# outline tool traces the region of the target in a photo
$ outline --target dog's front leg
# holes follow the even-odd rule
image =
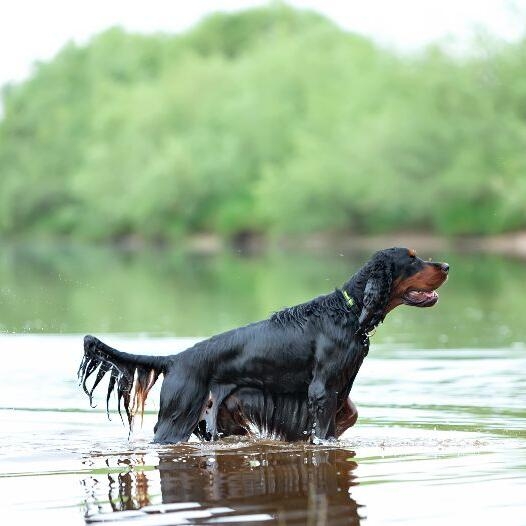
[[[315,377],[309,386],[308,397],[309,395],[309,408],[311,413],[314,430],[313,430],[315,438],[324,440],[336,438],[336,430],[335,419],[337,407],[337,393],[329,388],[322,378]]]
[[[336,438],[337,389],[335,389],[341,362],[341,351],[334,341],[322,334],[316,341],[312,380],[309,385],[308,392],[309,409],[313,426],[314,438],[323,440]]]

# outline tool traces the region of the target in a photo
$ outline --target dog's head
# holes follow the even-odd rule
[[[416,256],[415,250],[404,248],[391,248],[376,252],[369,261],[355,276],[351,281],[351,294],[362,306],[359,321],[360,329],[366,332],[370,331],[381,322],[389,311],[402,304],[419,307],[432,307],[438,300],[438,294],[436,290],[446,281],[449,270],[449,264],[441,262],[425,261]]]

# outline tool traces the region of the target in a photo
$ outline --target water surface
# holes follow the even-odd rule
[[[272,252],[256,257],[247,257],[237,253],[224,253],[208,256],[188,254],[178,250],[130,252],[98,248],[27,246],[5,247],[0,253],[0,331],[22,333],[146,333],[150,335],[206,336],[266,317],[273,311],[308,300],[342,285],[366,261],[370,254],[341,252],[302,253]],[[474,255],[462,256],[453,253],[420,253],[424,257],[448,262],[452,265],[451,280],[443,288],[439,304],[430,312],[426,309],[396,309],[375,337],[376,341],[415,344],[424,347],[494,347],[524,342],[524,284],[526,280],[526,263],[493,256]]]
[[[444,286],[439,304],[433,309],[398,308],[379,330],[352,392],[361,418],[334,446],[285,444],[265,439],[227,440],[214,444],[191,443],[172,447],[151,445],[159,385],[150,394],[143,426],[135,429],[131,439],[116,413],[107,421],[102,393],[92,410],[74,377],[81,357],[82,333],[92,332],[125,351],[167,354],[184,349],[199,337],[263,317],[279,307],[305,300],[342,283],[364,258],[358,254],[302,255],[270,254],[258,259],[234,255],[202,257],[160,252],[136,254],[66,249],[55,251],[20,249],[6,250],[0,260],[0,319],[4,332],[0,337],[3,362],[0,398],[0,492],[4,501],[0,516],[6,524],[16,520],[78,524],[116,521],[120,524],[206,524],[239,522],[290,524],[526,524],[526,359],[522,319],[525,264],[496,258],[441,256],[452,264],[451,280]]]

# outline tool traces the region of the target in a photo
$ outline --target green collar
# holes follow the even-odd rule
[[[346,290],[342,290],[342,293],[344,297],[349,308],[353,306],[355,303],[354,299],[351,297],[349,295]]]

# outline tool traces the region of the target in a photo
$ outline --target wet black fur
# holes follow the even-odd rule
[[[178,354],[165,357],[141,356],[118,352],[92,336],[85,336],[84,357],[78,374],[91,402],[92,392],[106,373],[111,373],[107,399],[116,385],[120,405],[122,399],[130,424],[133,416],[130,410],[130,394],[132,387],[147,388],[160,374],[164,375],[160,398],[160,406],[154,440],[163,443],[186,441],[194,433],[205,440],[233,434],[245,434],[253,430],[286,440],[308,439],[313,435],[321,439],[336,437],[336,424],[369,346],[368,333],[382,322],[394,279],[407,277],[421,270],[425,262],[408,256],[408,249],[394,248],[378,252],[340,289],[300,305],[277,312],[268,319],[211,337]],[[89,390],[85,382],[97,370],[95,384]],[[344,290],[355,303],[350,308],[344,296]]]

